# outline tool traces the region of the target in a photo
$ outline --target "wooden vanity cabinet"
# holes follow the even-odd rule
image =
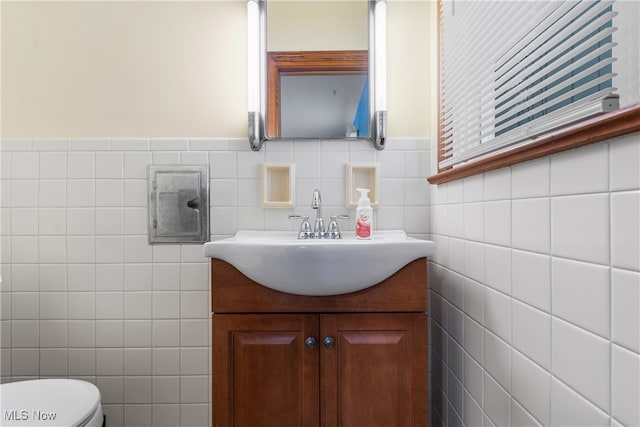
[[[213,426],[319,426],[319,379],[318,374],[319,352],[308,349],[304,344],[307,337],[318,335],[318,316],[292,315],[221,314],[213,316],[213,348],[212,352],[213,370]]]
[[[295,427],[301,426],[356,427],[427,426],[427,372],[426,259],[414,261],[390,278],[367,290],[342,296],[308,297],[280,293],[256,284],[223,261],[212,259],[212,344],[213,426],[255,427],[264,426]],[[230,301],[238,301],[238,312],[229,306]]]

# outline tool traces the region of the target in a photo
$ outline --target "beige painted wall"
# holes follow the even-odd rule
[[[368,2],[364,0],[335,2],[331,1],[275,1],[267,2],[267,51],[322,50],[366,50],[368,46]]]
[[[242,137],[246,135],[246,6],[243,0],[224,1],[56,2],[2,1],[2,63],[2,120],[1,137],[6,138],[159,137]],[[389,136],[431,136],[435,97],[430,82],[434,76],[435,51],[429,39],[431,18],[435,16],[435,1],[388,1],[388,78]]]
[[[437,133],[435,126],[437,119],[437,31],[437,2],[433,0],[412,0],[402,1],[388,0],[387,15],[388,15],[387,30],[388,94],[387,98],[388,108],[389,136],[414,136],[435,137]]]

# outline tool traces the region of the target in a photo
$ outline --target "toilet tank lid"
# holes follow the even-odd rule
[[[71,379],[41,379],[13,382],[0,385],[0,426],[47,426],[51,427],[66,426],[72,427],[83,426],[93,415],[100,405],[100,392],[96,386],[86,381]]]

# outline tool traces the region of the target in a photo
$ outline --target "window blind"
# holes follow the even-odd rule
[[[618,108],[616,89],[613,85],[613,35],[616,29],[612,24],[615,13],[612,0],[476,1],[442,0],[440,9],[441,65],[440,169],[450,167],[521,145],[544,133],[564,125]]]

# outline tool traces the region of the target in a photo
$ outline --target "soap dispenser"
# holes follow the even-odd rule
[[[356,210],[356,235],[357,239],[371,239],[372,235],[372,227],[373,213],[368,195],[370,190],[366,188],[356,188],[356,190],[360,192],[360,196]]]

